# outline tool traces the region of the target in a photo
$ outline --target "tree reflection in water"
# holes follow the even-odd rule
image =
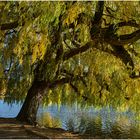
[[[46,127],[57,127],[61,128],[84,135],[85,138],[140,138],[140,124],[139,119],[140,121],[139,103],[137,102],[139,97],[134,96],[134,100],[132,97],[129,101],[121,100],[121,98],[119,103],[118,99],[111,101],[112,97],[108,97],[108,102],[104,102],[100,99],[96,100],[96,103],[91,104],[93,103],[87,101],[83,101],[80,97],[76,96],[76,94],[65,94],[60,92],[60,94],[54,94],[45,100],[44,99],[44,104],[40,106],[38,113],[38,121],[40,125],[44,125]],[[18,114],[16,114],[20,108],[21,103],[20,100],[16,100],[11,98],[5,98],[5,103],[1,98],[1,108],[5,108],[6,115],[2,111],[1,113],[1,117],[8,117],[8,111],[11,110],[13,114],[13,118],[14,117]],[[9,112],[9,117],[11,117],[10,113]],[[68,100],[65,99],[67,98]]]
[[[58,112],[58,110],[57,105],[52,105],[46,108],[44,108],[44,114],[43,118],[47,120],[46,113],[46,112],[50,112],[49,117],[51,116],[52,118],[48,120],[53,122],[50,123],[50,127],[51,125],[52,127],[52,123],[59,123],[56,125],[72,132],[80,133],[81,134],[86,138],[140,138],[140,123],[137,122],[135,117],[139,115],[131,112],[132,111],[127,111],[121,112],[117,111],[111,107],[96,108],[93,106],[86,108],[82,108],[76,104],[72,105],[74,106],[61,105]],[[47,126],[49,126],[47,122]],[[58,120],[59,117],[59,122]]]

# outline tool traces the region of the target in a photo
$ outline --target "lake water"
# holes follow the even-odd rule
[[[128,108],[125,110],[121,111],[117,110],[110,106],[100,107],[90,106],[86,107],[81,107],[81,105],[76,102],[71,105],[53,104],[49,104],[48,106],[40,107],[38,111],[38,121],[40,125],[42,125],[52,127],[60,127],[66,130],[67,130],[80,133],[84,135],[88,138],[96,137],[103,138],[140,138],[140,114],[132,111]],[[15,117],[19,111],[22,104],[18,103],[8,104],[6,103],[2,100],[0,100],[0,117]]]
[[[0,100],[0,117],[4,117],[11,118],[16,116],[19,111],[21,107],[21,106],[20,102],[19,104],[15,103],[11,104],[6,103],[2,100]]]

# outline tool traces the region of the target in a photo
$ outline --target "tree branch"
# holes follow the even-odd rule
[[[81,77],[81,75],[75,75],[72,73],[64,69],[65,70],[61,70],[61,73],[65,74],[67,77],[72,77],[70,78],[74,77],[78,77],[78,81],[79,80],[83,83],[86,88],[87,86],[86,82],[84,78],[84,77],[88,74],[83,72]]]
[[[124,47],[120,45],[121,46],[117,46],[113,45],[112,48],[113,48],[115,52],[117,57],[119,57],[122,61],[128,68],[131,67],[131,69],[134,69],[134,64],[132,59],[130,55],[125,49]]]
[[[78,80],[82,81],[83,84],[87,87],[87,86],[82,76],[76,75],[72,75],[74,74],[68,73],[70,74],[65,77],[57,80],[56,80],[51,83],[47,84],[46,81],[42,81],[42,84],[45,86],[49,86],[49,88],[54,88],[56,86],[61,85],[66,83],[70,83],[74,81],[78,81]]]
[[[115,46],[110,46],[114,49],[112,50],[110,49],[106,47],[107,48],[100,48],[96,46],[94,46],[94,50],[95,49],[105,52],[109,54],[111,54],[116,57],[120,59],[127,67],[128,68],[132,67],[130,68],[133,69],[134,69],[134,64],[132,59],[130,55],[125,49],[123,46],[117,46],[113,45]]]
[[[67,60],[78,54],[86,51],[91,47],[93,46],[93,41],[91,41],[87,43],[83,46],[79,48],[75,48],[68,51],[64,53],[63,60]]]
[[[18,21],[13,21],[15,22],[5,23],[0,25],[0,29],[2,30],[6,30],[16,28],[18,25]]]
[[[104,40],[108,43],[112,45],[124,45],[135,42],[140,39],[140,28],[139,30],[132,32],[134,33],[128,34],[117,36],[114,34],[107,34],[105,35]]]
[[[64,83],[68,83],[72,80],[71,79],[70,77],[65,77],[67,78],[61,78],[63,79],[56,80],[53,82],[49,84],[49,88],[53,88],[57,86],[55,85],[59,86],[58,85],[66,84]]]
[[[130,21],[126,21],[118,23],[115,25],[118,27],[128,26],[140,28],[140,25],[135,22],[137,21],[133,20],[128,20]]]
[[[103,13],[104,5],[104,1],[98,1],[96,8],[96,12],[95,13],[93,25],[95,24],[99,24],[101,20]]]
[[[71,82],[70,85],[75,92],[80,96],[81,94],[76,86],[74,86]],[[82,96],[82,97],[85,101],[89,98],[87,97],[83,95]]]
[[[95,14],[92,22],[92,26],[90,32],[92,38],[100,34],[100,31],[102,20],[101,20],[103,15],[104,5],[104,1],[98,1],[97,5],[96,6]]]

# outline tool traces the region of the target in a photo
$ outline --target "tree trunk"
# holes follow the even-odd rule
[[[17,118],[17,120],[28,123],[34,125],[36,124],[36,117],[39,105],[41,103],[43,95],[43,93],[46,88],[44,88],[41,84],[41,82],[34,81],[28,92],[24,102],[20,111],[16,118]]]

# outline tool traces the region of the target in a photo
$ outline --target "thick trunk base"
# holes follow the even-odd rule
[[[32,86],[31,87],[28,92],[24,102],[20,111],[16,118],[18,120],[22,122],[23,122],[34,125],[36,124],[36,119],[37,113],[39,106],[39,105],[42,100],[42,95],[44,94],[41,94],[42,92],[40,84],[37,82],[33,82]]]

